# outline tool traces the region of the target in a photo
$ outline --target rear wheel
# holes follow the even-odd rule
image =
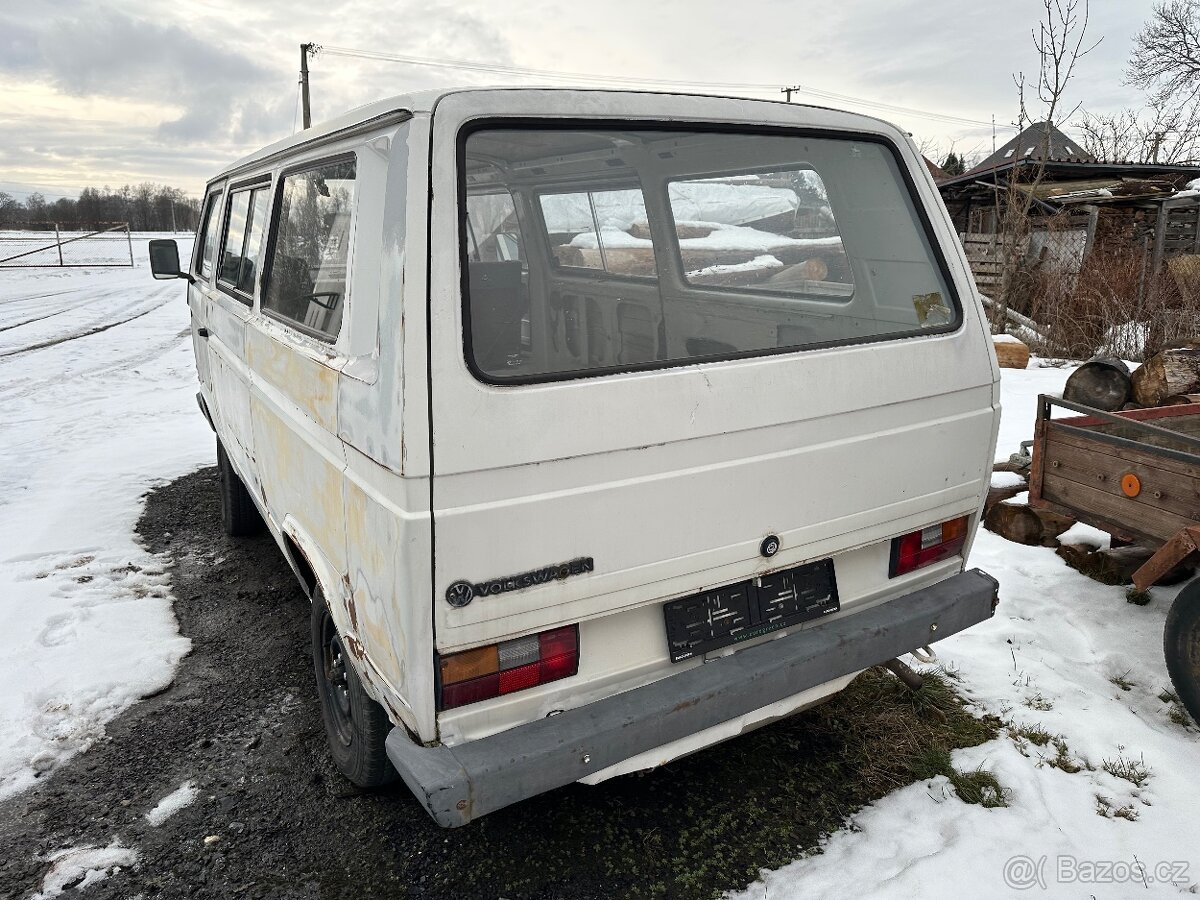
[[[219,473],[222,521],[223,528],[227,535],[238,537],[258,534],[264,529],[264,522],[246,486],[230,463],[222,443],[218,438],[217,445],[217,458]]]
[[[1167,668],[1179,698],[1194,720],[1200,724],[1200,579],[1187,585],[1177,597],[1167,615],[1164,633],[1164,652]]]
[[[311,632],[313,659],[323,720],[332,756],[339,771],[355,785],[364,788],[379,787],[395,781],[399,777],[386,755],[385,740],[392,726],[382,708],[366,694],[348,655],[348,648],[336,628],[319,587],[314,593],[312,605]]]

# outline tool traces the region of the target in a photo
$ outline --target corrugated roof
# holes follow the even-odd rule
[[[1042,159],[1067,162],[1096,162],[1095,158],[1049,122],[1040,122],[1029,126],[966,174],[977,174],[1000,166],[1025,160],[1035,161]]]

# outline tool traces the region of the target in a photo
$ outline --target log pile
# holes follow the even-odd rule
[[[1189,342],[1185,346],[1166,349],[1152,356],[1131,373],[1127,365],[1119,359],[1097,358],[1084,363],[1067,380],[1063,394],[1064,399],[1102,410],[1111,411],[1200,402],[1200,342]]]

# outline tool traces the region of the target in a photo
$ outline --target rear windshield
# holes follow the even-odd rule
[[[468,132],[460,160],[463,188],[461,209],[467,358],[477,376],[491,383],[535,381],[911,336],[957,327],[959,306],[893,149],[883,141],[792,134],[506,126]]]

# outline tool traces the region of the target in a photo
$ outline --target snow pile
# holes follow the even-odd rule
[[[33,895],[31,900],[44,900],[58,896],[68,889],[81,890],[138,863],[139,855],[136,850],[123,847],[115,840],[104,848],[88,846],[62,849],[50,855],[47,859],[54,863],[44,878],[41,891]]]
[[[736,184],[715,182],[672,182],[669,187],[669,197],[673,215],[677,219],[694,219],[733,225],[739,225],[780,215],[792,214],[800,204],[795,191],[791,189],[741,182]]]
[[[12,794],[104,735],[104,724],[138,698],[166,686],[190,643],[178,634],[164,569],[166,562],[146,552],[134,538],[143,493],[153,485],[213,461],[213,437],[195,407],[196,386],[183,281],[153,281],[146,265],[146,240],[137,239],[137,269],[39,269],[0,271],[0,494],[0,617],[6,641],[0,672],[0,798]]]
[[[697,221],[684,221],[676,224],[691,228],[710,229],[710,233],[700,237],[679,238],[678,243],[681,250],[768,252],[784,248],[841,248],[841,237],[807,238],[795,238],[749,227]],[[637,237],[614,225],[601,225],[601,236],[605,249],[653,248],[652,240]],[[597,234],[590,228],[571,239],[570,246],[585,249],[598,249]]]
[[[741,897],[789,900],[818,896],[955,898],[969,882],[971,897],[1009,897],[1031,887],[1030,896],[1118,898],[1181,896],[1200,883],[1194,828],[1197,798],[1194,775],[1200,765],[1197,731],[1170,719],[1172,705],[1159,696],[1171,686],[1162,657],[1162,620],[1178,588],[1155,588],[1150,606],[1127,604],[1124,588],[1101,585],[1068,568],[1052,549],[1014,544],[981,529],[968,562],[999,578],[1001,603],[993,619],[934,646],[943,664],[961,680],[957,686],[981,712],[996,714],[1011,725],[997,741],[954,753],[953,763],[961,772],[982,768],[994,773],[1007,792],[1008,808],[987,808],[962,802],[940,778],[907,786],[853,816],[853,827],[831,835],[820,853],[766,874]],[[1061,391],[1071,367],[1002,371],[1003,418],[997,455],[1002,459],[1032,433],[1038,393]],[[1062,740],[1062,754],[1053,741],[1039,745],[1012,732],[1018,729],[1042,729]],[[1079,524],[1068,534],[1071,540],[1100,543],[1108,536]]]
[[[191,780],[185,782],[177,789],[160,800],[153,809],[146,814],[145,818],[151,826],[158,827],[174,814],[192,804],[198,795],[198,790]]]
[[[753,259],[743,263],[718,265],[712,265],[686,274],[688,278],[699,278],[724,274],[757,271],[782,268],[784,264],[774,256],[767,254],[758,256]]]

